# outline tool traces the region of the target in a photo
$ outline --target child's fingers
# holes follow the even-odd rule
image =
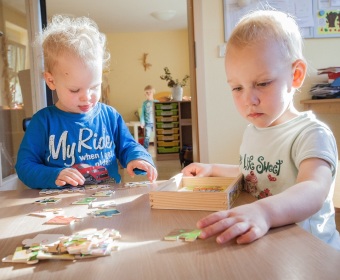
[[[228,212],[226,209],[225,211],[221,211],[213,213],[201,219],[197,222],[197,227],[200,228],[204,228],[213,224],[219,221],[228,217]]]
[[[223,244],[239,236],[241,236],[246,233],[249,229],[249,224],[245,222],[238,222],[226,227],[226,228],[216,239],[217,243],[222,244]]]
[[[238,244],[244,244],[252,242],[258,239],[264,235],[266,233],[262,233],[260,229],[257,227],[251,227],[246,233],[238,237],[236,241],[237,241]]]
[[[77,170],[72,168],[68,168],[63,170],[62,170],[57,178],[56,183],[58,186],[62,186],[68,184],[73,185],[71,186],[83,185],[85,181],[85,179],[81,173]]]
[[[202,229],[200,236],[203,239],[207,238],[220,233],[227,230],[236,223],[236,220],[233,218],[226,218],[222,219],[217,221],[218,222],[212,223],[204,227],[200,227],[200,226],[198,223],[198,227]]]

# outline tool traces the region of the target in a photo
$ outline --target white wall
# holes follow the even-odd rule
[[[206,125],[202,122],[203,126],[199,123],[199,128],[204,130],[204,133],[200,132],[200,146],[201,162],[207,162],[232,163],[237,164],[239,159],[239,147],[243,132],[247,122],[240,117],[233,104],[231,93],[226,82],[224,67],[224,59],[218,57],[218,46],[224,43],[223,10],[223,1],[219,0],[212,0],[208,1],[200,0],[195,0],[195,26],[197,26],[195,33],[199,33],[196,37],[196,43],[198,51],[196,55],[198,59],[197,75],[203,79],[199,84],[203,84],[205,86],[198,89],[198,106],[206,104],[206,111],[199,112],[201,119],[205,119]],[[297,94],[295,102],[298,109],[303,110],[299,100],[310,98],[308,92],[313,81],[319,81],[326,78],[315,75],[317,68],[332,66],[340,66],[340,57],[339,53],[340,45],[340,38],[331,38],[327,39],[305,39],[305,54],[310,66],[310,75],[307,79],[301,93]],[[320,115],[319,118],[327,123],[333,130],[339,144],[340,142],[340,126],[337,124],[340,118],[340,115]],[[208,153],[204,152],[208,149]]]

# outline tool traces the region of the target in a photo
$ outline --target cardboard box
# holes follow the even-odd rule
[[[243,186],[242,174],[237,177],[185,177],[181,174],[178,174],[167,181],[159,185],[154,191],[150,191],[149,198],[151,208],[156,209],[170,209],[193,210],[199,210],[216,211],[230,209],[242,190]]]

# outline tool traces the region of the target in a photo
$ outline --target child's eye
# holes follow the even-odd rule
[[[100,89],[101,87],[101,85],[97,85],[97,86],[91,88],[92,91],[95,91]]]
[[[242,87],[238,86],[240,87],[234,87],[233,86],[232,91],[237,91],[237,92],[242,90]]]
[[[78,93],[79,91],[79,89],[75,90],[70,90],[71,93]]]
[[[257,87],[265,87],[270,85],[272,81],[267,81],[265,82],[261,82],[256,84]]]

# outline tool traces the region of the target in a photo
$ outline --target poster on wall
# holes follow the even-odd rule
[[[304,38],[312,38],[314,33],[314,27],[313,6],[310,0],[268,0],[264,1],[260,0],[224,0],[224,21],[225,41],[227,41],[230,35],[232,30],[235,26],[241,17],[250,12],[255,10],[266,9],[274,9],[288,13],[295,17]]]
[[[253,10],[266,9],[274,9],[288,13],[295,18],[299,26],[301,33],[304,38],[340,37],[340,0],[268,0],[264,1],[260,0],[223,0],[224,9],[224,29],[225,41],[227,41],[233,29],[241,17]]]
[[[318,38],[327,37],[340,37],[340,0],[314,0],[314,14],[315,20],[314,37]]]

